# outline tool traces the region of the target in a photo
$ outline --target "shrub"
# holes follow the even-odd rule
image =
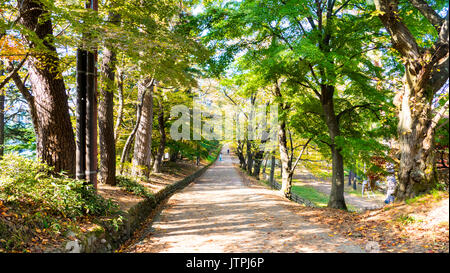
[[[77,222],[82,220],[81,216],[93,215],[98,216],[117,216],[120,207],[109,199],[107,200],[96,194],[95,189],[84,181],[80,181],[70,178],[63,174],[54,174],[53,169],[45,164],[13,154],[6,154],[0,162],[0,252],[4,249],[18,251],[26,251],[28,247],[34,244],[33,240],[47,236],[53,237],[69,229],[71,230],[78,227]]]
[[[115,213],[118,209],[118,206],[110,200],[107,200],[96,194],[95,189],[83,181],[72,179],[63,174],[54,175],[52,168],[42,163],[13,154],[6,154],[0,162],[0,199],[12,204],[36,206],[41,210],[49,214],[58,215],[68,218],[86,215],[107,215]]]
[[[117,181],[117,185],[127,191],[148,199],[154,198],[153,194],[148,192],[148,191],[144,186],[133,179],[129,177],[123,176],[117,176],[116,179]]]

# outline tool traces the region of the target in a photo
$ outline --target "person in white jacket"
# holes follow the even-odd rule
[[[389,176],[387,178],[387,183],[386,200],[384,201],[386,204],[393,203],[395,198],[394,195],[397,183],[396,182],[394,166],[392,163],[389,163],[387,167],[387,171],[389,172]]]

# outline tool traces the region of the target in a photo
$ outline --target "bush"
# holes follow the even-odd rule
[[[23,206],[25,204],[38,207],[40,211],[44,211],[49,214],[58,215],[69,218],[86,215],[96,215],[100,216],[113,214],[118,211],[118,206],[110,200],[107,200],[96,194],[95,189],[83,181],[76,180],[68,177],[64,174],[54,175],[52,168],[42,163],[13,154],[6,154],[0,162],[0,199],[8,203],[15,204]]]
[[[142,185],[133,179],[125,176],[118,176],[116,177],[117,183],[117,185],[127,191],[142,197],[149,199],[154,198],[153,194],[148,192],[148,190]]]
[[[70,178],[63,174],[54,174],[53,169],[45,164],[13,154],[6,154],[0,162],[0,251],[27,251],[30,246],[34,245],[42,238],[52,238],[68,230],[77,230],[79,221],[84,221],[84,216],[117,216],[120,208],[109,199],[107,200],[98,195],[93,187],[84,181],[80,181]]]

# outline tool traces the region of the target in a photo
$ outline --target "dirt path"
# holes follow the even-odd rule
[[[260,186],[252,186],[244,185],[239,175],[232,165],[236,158],[227,155],[225,146],[223,151],[223,161],[218,161],[200,178],[182,191],[172,196],[162,211],[156,218],[152,226],[149,226],[140,241],[129,247],[125,252],[175,252],[179,253],[212,252],[220,253],[229,252],[362,252],[361,247],[356,245],[335,234],[325,227],[306,221],[302,216],[295,214],[294,209],[298,205],[279,196],[273,191]]]

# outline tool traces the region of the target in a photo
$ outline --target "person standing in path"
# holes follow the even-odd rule
[[[386,200],[384,201],[386,204],[393,203],[394,201],[394,194],[396,187],[395,171],[394,166],[392,163],[388,163],[387,170],[390,174],[387,178],[387,185]]]

